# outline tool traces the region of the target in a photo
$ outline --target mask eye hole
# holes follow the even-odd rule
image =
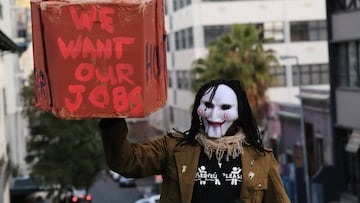
[[[215,106],[210,102],[206,102],[204,103],[207,108],[213,108]]]
[[[223,104],[225,105],[221,105],[221,109],[223,110],[227,110],[231,108],[231,105],[227,104]]]

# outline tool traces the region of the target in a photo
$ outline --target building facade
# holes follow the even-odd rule
[[[321,86],[312,86],[302,87],[299,96],[301,99],[301,106],[297,105],[284,103],[280,104],[278,113],[281,126],[281,132],[282,136],[278,144],[279,152],[279,160],[282,176],[288,193],[293,202],[306,202],[310,201],[314,203],[331,202],[335,202],[339,200],[337,194],[337,188],[333,186],[336,184],[336,179],[330,178],[336,171],[334,164],[334,143],[331,128],[330,99],[330,89],[328,84]],[[305,180],[308,179],[308,185]]]
[[[5,203],[9,203],[9,191],[10,169],[11,165],[9,161],[9,155],[8,157],[9,147],[9,143],[6,134],[6,115],[5,96],[4,91],[5,87],[3,78],[4,76],[3,72],[6,67],[4,60],[4,56],[10,54],[16,54],[17,48],[16,44],[4,33],[1,24],[1,18],[0,20],[0,78],[0,135],[0,202]]]
[[[23,175],[27,175],[27,168],[24,160],[25,154],[25,140],[28,133],[27,126],[27,122],[21,113],[22,109],[22,102],[19,94],[23,85],[24,79],[23,71],[21,68],[19,60],[24,47],[24,43],[31,38],[26,39],[26,14],[23,9],[17,5],[17,1],[7,0],[0,0],[0,82],[0,202],[6,203],[10,202],[9,185],[12,173],[16,172]]]
[[[193,60],[206,57],[208,44],[217,37],[230,31],[232,24],[245,24],[252,23],[263,30],[261,36],[265,39],[271,39],[271,43],[265,43],[263,48],[274,50],[279,59],[281,68],[269,72],[278,79],[267,91],[268,102],[268,126],[263,140],[276,147],[276,153],[280,156],[287,156],[286,152],[291,151],[291,157],[294,162],[292,173],[284,169],[292,164],[286,163],[282,174],[285,179],[289,177],[303,181],[304,173],[300,160],[304,161],[301,153],[302,147],[302,140],[300,134],[300,116],[296,109],[299,109],[301,103],[299,97],[299,85],[323,89],[324,83],[327,88],[329,83],[327,20],[326,21],[326,2],[322,0],[269,0],[265,1],[259,0],[240,0],[232,1],[210,0],[174,0],[166,2],[167,55],[167,60],[169,81],[167,106],[162,110],[150,115],[155,127],[165,130],[175,128],[181,131],[188,129],[190,125],[191,111],[194,95],[191,90],[192,86],[190,72]],[[316,111],[325,111],[329,109],[329,97],[325,108],[310,105],[311,110],[305,110],[308,114],[306,124],[308,130],[307,134],[313,138],[318,144],[323,141],[327,152],[332,151],[329,147],[332,142],[329,126],[330,114]],[[313,187],[311,193],[321,195],[308,197],[317,200],[336,199],[332,196],[326,199],[320,190],[330,192],[329,187],[321,183],[323,175],[320,171],[323,166],[332,166],[333,160],[330,152],[323,156],[323,152],[315,151],[311,156],[318,161],[316,165],[309,164],[312,168],[311,177],[317,177],[316,181],[310,183]],[[293,202],[306,202],[306,183],[298,180],[299,188],[288,186],[288,194],[292,194]],[[278,115],[279,108],[283,108],[287,106],[290,119]],[[317,149],[316,145],[312,145],[308,148]],[[325,114],[326,120],[319,122]]]
[[[342,202],[360,202],[360,111],[358,107],[360,100],[360,2],[353,0],[342,0],[340,1],[327,1],[327,13],[329,36],[329,50],[330,62],[329,60],[331,81],[332,119],[334,143],[335,154],[336,160],[335,164],[337,172],[335,176],[337,179],[337,184],[333,186],[338,188],[340,192],[338,195]]]
[[[6,25],[6,18],[3,18],[3,16],[0,16],[0,91],[0,151],[0,202],[5,203],[10,203],[10,198],[9,189],[11,165],[9,159],[9,144],[6,132],[6,122],[7,108],[5,104],[6,97],[5,90],[6,86],[5,77],[5,69],[9,68],[5,60],[9,57],[6,56],[11,56],[15,54],[16,56],[18,47],[8,36],[9,31]],[[3,2],[0,2],[1,10],[3,7]]]
[[[265,49],[274,49],[278,55],[296,56],[298,60],[280,60],[282,68],[270,72],[278,78],[278,83],[273,85],[269,93],[269,98],[275,100],[295,100],[296,90],[289,88],[297,85],[297,70],[295,66],[300,65],[304,84],[328,84],[328,54],[325,1],[321,0],[271,0],[265,1],[257,0],[253,1],[245,0],[230,1],[212,0],[173,0],[166,2],[166,15],[165,19],[167,32],[167,58],[169,82],[167,106],[161,111],[155,113],[151,116],[157,127],[168,129],[175,128],[186,131],[190,125],[190,110],[192,106],[194,96],[191,90],[191,78],[190,71],[194,60],[205,57],[207,53],[207,45],[217,37],[225,33],[229,32],[232,24],[246,24],[251,23],[264,30],[262,34],[264,39],[272,39],[272,43],[264,44]],[[274,94],[282,97],[272,96]]]

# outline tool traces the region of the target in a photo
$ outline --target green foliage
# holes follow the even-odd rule
[[[193,67],[192,73],[194,77],[193,85],[195,93],[199,89],[201,85],[210,80],[219,78],[230,79],[236,79],[241,81],[248,95],[249,101],[252,107],[253,113],[259,124],[261,124],[265,111],[265,92],[272,79],[269,73],[270,67],[278,67],[279,65],[277,60],[272,50],[266,50],[263,48],[262,41],[259,36],[261,31],[251,24],[241,25],[235,24],[230,33],[222,35],[211,43],[208,48],[208,54],[206,58],[201,58],[193,62],[194,69]]]
[[[88,189],[94,182],[97,175],[104,167],[103,152],[102,147],[101,138],[98,134],[97,126],[98,122],[96,119],[72,120],[59,119],[49,112],[40,111],[35,108],[34,89],[33,76],[29,80],[29,85],[24,87],[22,91],[22,97],[25,104],[24,115],[29,118],[30,136],[27,142],[27,151],[26,162],[31,165],[31,176],[40,177],[44,184],[50,187],[55,186],[59,190],[63,190],[67,188],[84,188]]]

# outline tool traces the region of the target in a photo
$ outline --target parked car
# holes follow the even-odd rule
[[[41,186],[36,180],[30,177],[13,177],[10,184],[10,195],[12,202],[23,202],[27,201],[24,199],[29,199],[29,201],[31,201],[39,203],[43,203],[47,198],[48,193],[45,188],[45,187]]]
[[[134,202],[137,203],[159,203],[160,201],[160,194],[156,194],[158,195],[155,195],[145,198],[140,199]]]
[[[117,173],[109,169],[108,172],[111,178],[116,181],[120,178],[120,174]]]
[[[72,191],[70,202],[73,203],[90,203],[92,202],[92,198],[91,195],[86,192],[86,190],[82,189],[76,189]]]
[[[119,180],[118,181],[120,187],[134,187],[136,186],[135,179],[133,178],[127,178],[123,176],[120,176]]]

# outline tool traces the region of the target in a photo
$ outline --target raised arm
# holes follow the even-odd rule
[[[131,177],[143,177],[155,174],[160,174],[162,170],[162,163],[166,154],[165,144],[166,140],[165,137],[142,144],[131,143],[127,140],[128,128],[125,119],[121,118],[102,118],[99,124],[99,128],[101,133],[106,161],[110,169],[119,173],[124,176]]]

